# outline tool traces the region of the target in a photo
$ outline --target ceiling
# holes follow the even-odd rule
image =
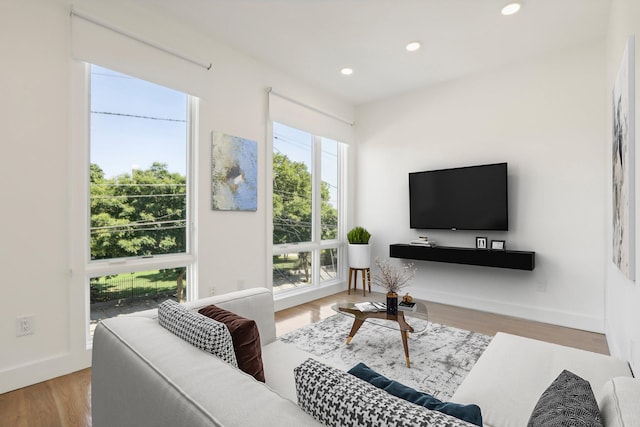
[[[611,0],[521,0],[522,10],[513,16],[502,16],[500,12],[508,0],[166,0],[129,0],[134,3],[154,8],[263,62],[271,65],[307,83],[357,105],[381,99],[455,78],[587,43],[605,37]],[[415,39],[422,43],[422,48],[416,52],[407,52],[404,46]],[[339,72],[344,66],[354,69],[352,76],[344,76]]]

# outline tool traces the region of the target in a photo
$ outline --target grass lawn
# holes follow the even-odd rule
[[[296,252],[296,254],[292,254],[273,256],[273,264],[274,268],[277,268],[281,270],[291,270],[297,268],[299,264],[298,256]]]

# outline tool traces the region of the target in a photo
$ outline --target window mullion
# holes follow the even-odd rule
[[[313,153],[312,194],[312,204],[313,242],[315,247],[312,253],[312,263],[313,283],[317,288],[320,284],[320,245],[322,238],[322,229],[321,212],[322,206],[321,193],[322,171],[321,161],[322,157],[322,149],[321,136],[313,136]]]
[[[195,194],[197,194],[197,161],[196,163],[198,142],[197,138],[199,126],[199,98],[189,95],[187,97],[188,106],[187,111],[188,122],[187,131],[187,182],[186,207],[187,211],[186,218],[186,252],[192,260],[187,265],[187,277],[191,278],[187,282],[187,300],[194,300],[198,298],[198,281],[196,264],[195,259],[195,249],[197,246],[196,217],[197,207]]]
[[[339,268],[337,273],[339,278],[345,277],[347,261],[345,239],[347,231],[346,229],[347,217],[349,206],[347,202],[348,194],[348,168],[347,163],[348,157],[347,152],[348,146],[345,144],[340,144],[338,151],[338,202],[339,206],[338,213],[338,232],[337,239],[340,243],[338,247],[338,253],[339,265],[346,267]]]
[[[313,136],[312,178],[312,222],[313,226],[312,233],[312,242],[316,244],[320,243],[322,234],[321,231],[321,187],[322,174],[321,163],[321,138],[317,136]]]

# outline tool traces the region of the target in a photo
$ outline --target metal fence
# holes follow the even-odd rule
[[[166,282],[142,280],[133,275],[129,277],[125,275],[120,275],[116,276],[106,276],[90,279],[90,302],[94,303],[111,301],[125,299],[146,298],[164,295],[171,295],[176,293],[177,289],[177,285],[167,289]]]

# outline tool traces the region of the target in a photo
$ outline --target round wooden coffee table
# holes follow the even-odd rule
[[[415,310],[401,310],[399,307],[397,315],[386,314],[386,311],[361,311],[353,302],[337,303],[331,307],[334,311],[347,316],[352,317],[354,321],[346,341],[346,345],[350,344],[356,333],[365,322],[378,326],[400,331],[407,365],[410,369],[410,361],[408,343],[408,337],[410,333],[417,333],[424,332],[428,326],[428,311],[425,304],[416,301]],[[408,323],[407,318],[410,322],[413,319],[420,319],[420,322],[414,322],[415,328]]]

